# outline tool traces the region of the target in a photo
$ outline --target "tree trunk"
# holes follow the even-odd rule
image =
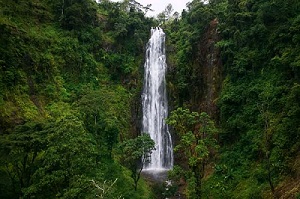
[[[196,182],[195,192],[196,194],[196,199],[201,199],[202,197],[202,176],[201,172],[202,174],[201,170],[202,164],[200,165],[196,166],[195,165],[192,169],[195,176]]]

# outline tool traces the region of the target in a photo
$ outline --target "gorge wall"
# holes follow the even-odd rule
[[[218,109],[216,105],[216,101],[219,95],[221,90],[222,78],[222,69],[223,69],[220,55],[220,51],[216,44],[220,39],[217,28],[218,22],[219,20],[215,19],[210,22],[205,31],[200,41],[197,46],[196,58],[193,62],[193,68],[196,78],[200,80],[197,86],[191,95],[191,102],[193,110],[200,112],[206,112],[216,121],[218,121]]]

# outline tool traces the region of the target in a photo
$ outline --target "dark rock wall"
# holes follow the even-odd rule
[[[219,20],[215,19],[211,21],[200,41],[198,45],[198,50],[197,57],[194,63],[194,67],[195,73],[201,81],[198,83],[202,85],[197,85],[197,88],[201,88],[200,91],[195,91],[195,95],[192,95],[191,102],[192,106],[195,111],[202,112],[206,112],[214,119],[218,122],[218,109],[216,103],[221,90],[222,80],[222,65],[220,55],[220,51],[216,44],[220,39],[217,27]]]

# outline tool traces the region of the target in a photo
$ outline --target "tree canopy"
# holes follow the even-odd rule
[[[171,3],[155,18],[145,17],[152,5],[143,5],[137,0],[127,0],[120,2],[85,0],[0,0],[0,187],[0,198],[92,198],[96,195],[103,198],[155,198],[153,189],[140,177],[140,171],[146,149],[150,152],[153,148],[151,140],[140,135],[140,95],[142,88],[144,54],[151,27],[160,25],[166,33],[166,47],[168,68],[167,81],[170,114],[169,123],[175,146],[175,167],[171,173],[175,180],[173,186],[184,195],[191,198],[299,198],[300,169],[300,58],[299,37],[300,21],[300,1],[296,0],[228,0],[190,1],[181,13],[174,13]],[[142,147],[143,139],[147,139],[147,148]],[[119,145],[123,145],[123,151],[120,155]]]

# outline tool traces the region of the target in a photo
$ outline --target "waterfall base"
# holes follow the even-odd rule
[[[142,171],[142,174],[146,180],[151,182],[154,183],[161,183],[165,182],[168,178],[168,173],[169,169],[146,169]]]

